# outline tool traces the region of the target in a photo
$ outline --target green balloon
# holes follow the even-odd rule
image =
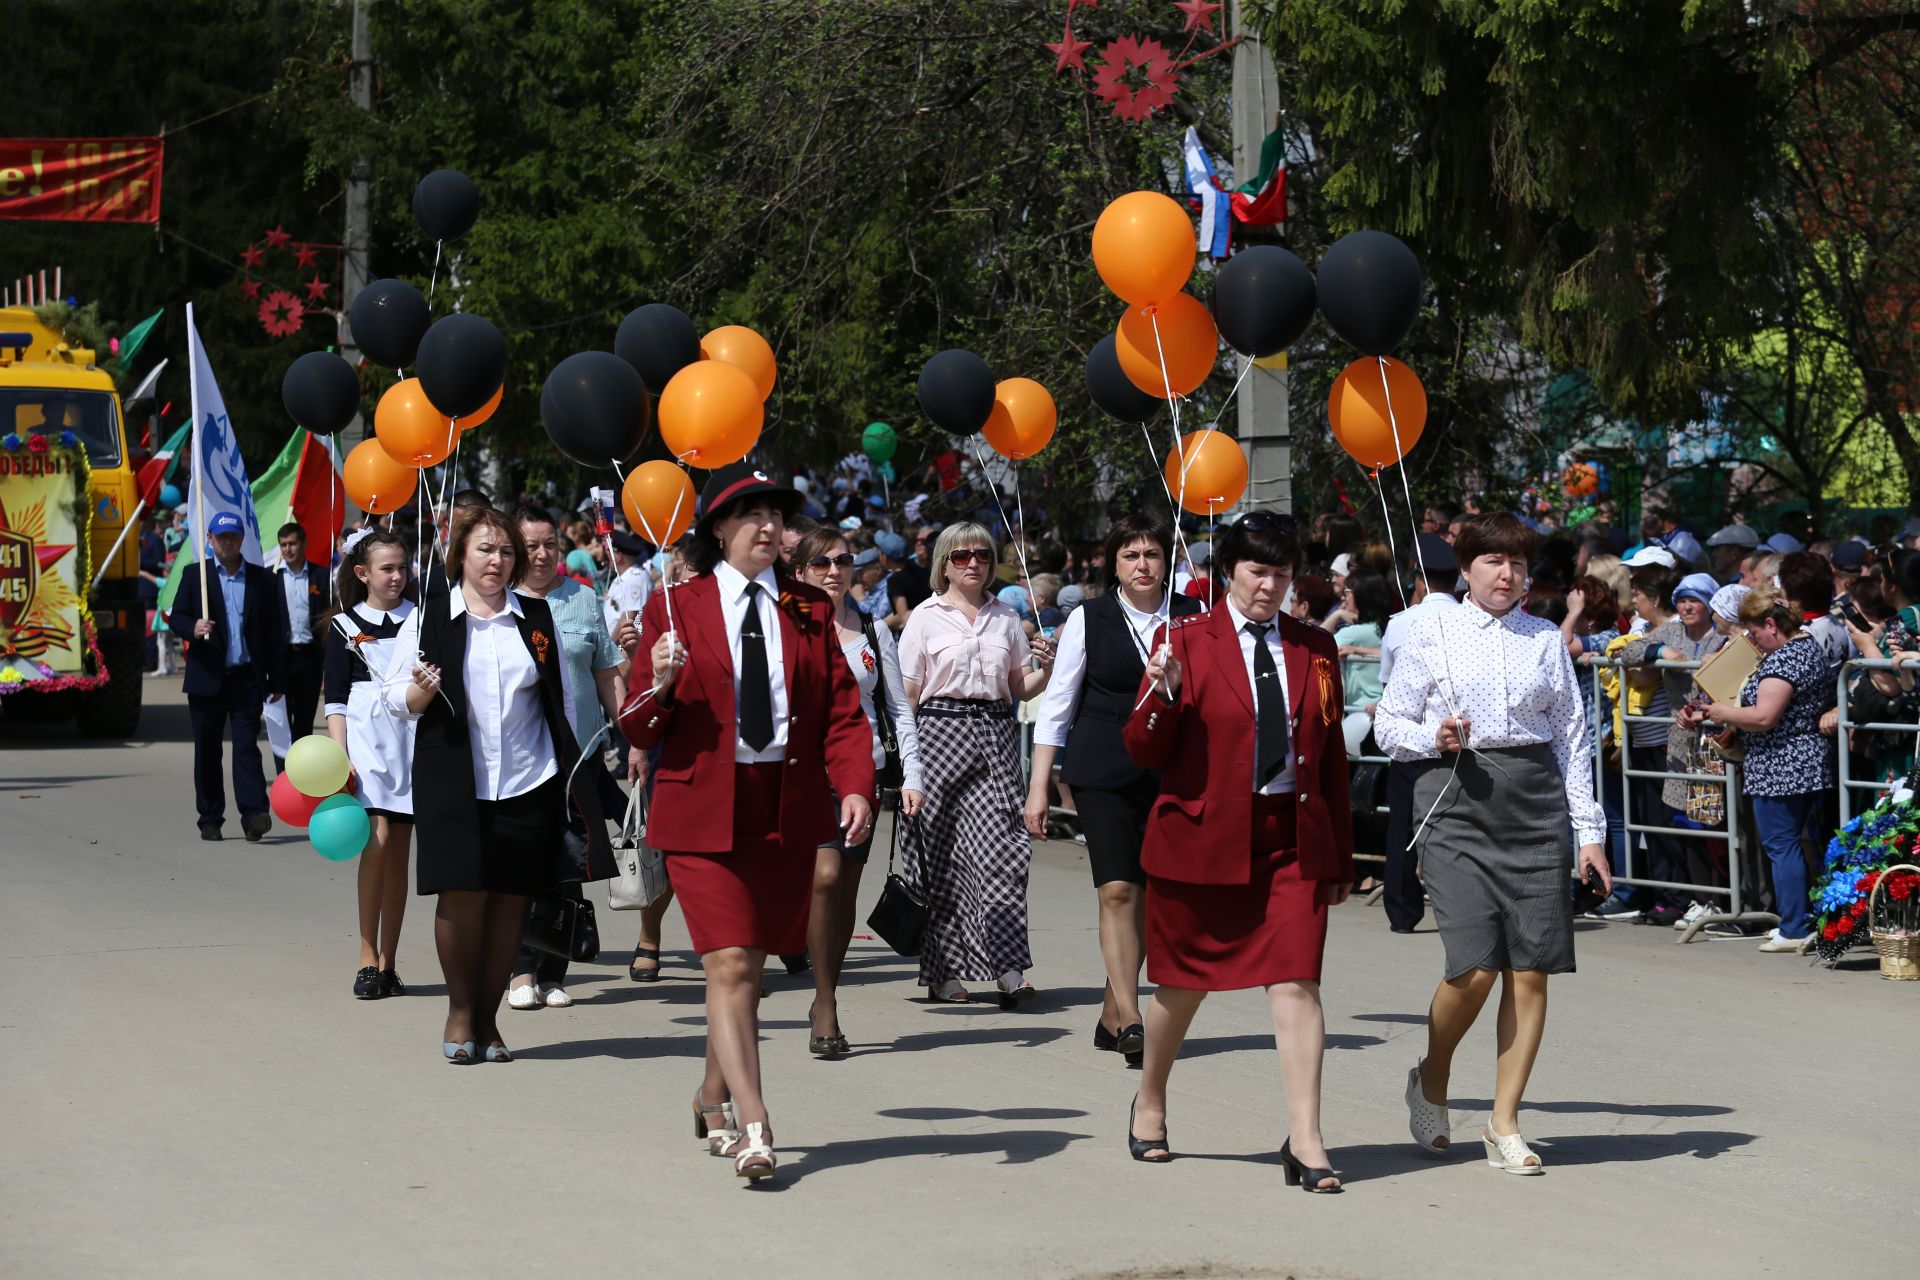
[[[862,440],[862,447],[867,457],[874,462],[883,463],[891,459],[897,449],[897,438],[893,428],[884,422],[875,422],[869,424],[865,429]]]
[[[336,862],[351,860],[364,850],[371,832],[370,818],[359,800],[348,794],[336,794],[326,798],[314,809],[308,824],[309,836],[315,848],[323,857]]]

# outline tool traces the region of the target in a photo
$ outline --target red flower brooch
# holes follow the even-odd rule
[[[531,642],[535,651],[535,656],[538,663],[543,666],[547,663],[550,645],[550,641],[545,633],[534,630],[531,634]]]

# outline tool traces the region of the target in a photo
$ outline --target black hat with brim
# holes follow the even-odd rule
[[[741,462],[717,469],[710,474],[701,494],[697,530],[704,535],[710,532],[714,522],[736,504],[757,499],[772,502],[780,507],[784,517],[790,519],[802,506],[803,496],[795,489],[775,483],[766,473],[745,462]]]

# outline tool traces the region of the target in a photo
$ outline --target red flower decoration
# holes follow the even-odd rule
[[[288,337],[299,331],[304,320],[304,310],[298,300],[288,292],[276,289],[261,303],[258,313],[258,319],[264,331],[275,337]]]
[[[49,451],[50,445],[48,438],[41,434],[30,434],[27,440],[27,447],[30,452],[37,454],[43,454]]]
[[[1826,940],[1831,941],[1836,940],[1839,935],[1839,930],[1837,924],[1828,924],[1822,931],[1823,936]]]
[[[1103,46],[1101,64],[1095,77],[1094,94],[1110,103],[1116,117],[1123,120],[1145,120],[1156,110],[1170,105],[1178,88],[1178,77],[1174,59],[1159,42],[1134,36],[1122,36]],[[1139,72],[1144,82],[1137,90],[1125,79],[1130,71]]]
[[[1859,917],[1865,914],[1868,907],[1867,900],[1863,899],[1853,903],[1850,910],[1853,917]]]
[[[1897,876],[1889,883],[1888,892],[1895,900],[1904,901],[1910,896],[1914,888],[1914,876]]]
[[[532,644],[534,648],[537,662],[543,666],[547,663],[550,643],[546,634],[537,630],[530,633]]]

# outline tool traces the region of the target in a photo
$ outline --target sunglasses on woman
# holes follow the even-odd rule
[[[840,568],[849,568],[855,563],[855,557],[849,553],[842,553],[834,556],[816,555],[809,558],[808,563],[809,567],[816,569],[823,569],[831,565]]]
[[[989,550],[978,548],[960,548],[950,552],[947,558],[949,563],[955,566],[963,566],[970,563],[991,564],[993,556]]]
[[[1251,532],[1260,532],[1270,529],[1287,534],[1294,534],[1298,528],[1298,522],[1294,516],[1283,513],[1251,512],[1239,518],[1234,527]]]

